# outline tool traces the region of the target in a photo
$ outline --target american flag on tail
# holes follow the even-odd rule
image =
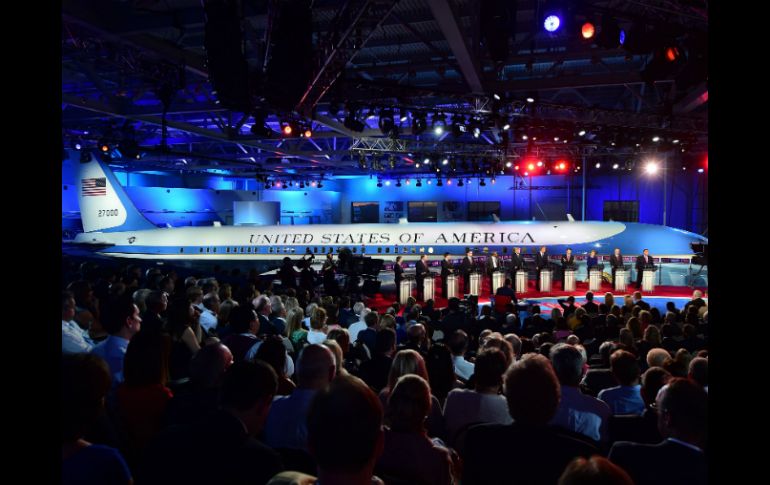
[[[103,178],[92,178],[82,179],[81,182],[82,196],[106,196],[106,178],[102,177]]]

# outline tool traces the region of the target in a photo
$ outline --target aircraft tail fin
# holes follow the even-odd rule
[[[500,218],[494,213],[492,213],[492,217],[493,223],[498,223],[500,222]]]
[[[83,228],[86,233],[95,231],[110,232],[150,229],[155,229],[154,225],[139,212],[129,198],[112,171],[106,164],[91,155],[89,161],[81,162],[79,169],[78,197]]]

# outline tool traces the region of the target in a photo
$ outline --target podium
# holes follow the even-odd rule
[[[478,272],[474,272],[470,274],[469,281],[470,287],[467,293],[471,295],[476,295],[476,296],[480,295],[482,274]]]
[[[596,292],[601,291],[602,277],[602,271],[598,269],[591,269],[589,272],[589,291]]]
[[[642,273],[642,291],[647,292],[652,292],[655,288],[654,277],[655,269],[644,269]]]
[[[552,292],[552,270],[548,269],[540,269],[540,283],[539,292]]]
[[[457,275],[451,274],[447,277],[446,286],[447,290],[447,294],[443,296],[447,299],[457,297],[458,293],[458,279]]]
[[[406,276],[401,280],[399,288],[399,303],[402,305],[406,305],[408,298],[411,297],[412,291],[415,285],[415,280],[410,276]]]
[[[427,275],[423,282],[423,287],[424,291],[423,298],[423,302],[435,298],[435,275],[431,274]]]
[[[491,294],[496,294],[497,289],[504,286],[505,278],[505,272],[500,270],[492,272],[492,283]]]
[[[575,291],[576,285],[576,270],[573,268],[569,268],[564,270],[564,276],[563,291]]]
[[[613,282],[615,291],[625,291],[626,287],[627,271],[624,269],[617,269],[615,272],[615,277]]]
[[[523,293],[527,292],[528,288],[528,272],[524,270],[520,270],[516,272],[515,280],[516,278],[515,285],[515,293]]]

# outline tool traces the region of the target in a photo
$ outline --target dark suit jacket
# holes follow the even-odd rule
[[[493,267],[492,262],[492,258],[491,256],[487,258],[486,263],[486,271],[488,275],[491,275],[493,271],[502,269],[502,262],[500,258],[501,257],[497,257],[497,268]]]
[[[461,264],[460,269],[463,275],[464,276],[468,275],[473,269],[473,262],[470,258],[466,257],[464,257]]]
[[[641,255],[637,257],[636,262],[636,270],[638,271],[642,271],[646,265],[652,266],[654,265],[653,261],[653,257],[650,255],[648,255],[648,263],[645,263],[644,257],[645,256]]]
[[[652,445],[620,441],[615,443],[611,449],[608,458],[614,463],[626,470],[637,485],[654,485],[680,484],[705,485],[708,481],[708,474],[707,463],[705,454],[675,442],[666,440]]]
[[[612,268],[622,267],[624,266],[622,254],[617,257],[613,253],[610,257],[610,264]]]
[[[141,467],[137,474],[137,483],[150,484],[182,483],[189,484],[265,484],[276,474],[284,469],[280,455],[253,437],[247,435],[242,422],[226,411],[218,411],[195,425],[174,426],[163,431],[149,445]],[[191,457],[201,457],[208,466],[196,466],[190,462]]]
[[[598,314],[599,308],[597,304],[592,301],[591,302],[587,302],[581,306],[589,313],[587,314],[593,315]]]
[[[471,427],[468,431],[465,440],[464,466],[462,480],[463,485],[482,484],[555,484],[569,462],[580,455],[587,458],[599,451],[595,447],[548,427],[513,423],[509,425],[483,424]]]
[[[403,274],[404,270],[401,264],[397,263],[394,266],[394,272],[396,285],[398,285],[403,278]]]
[[[548,255],[547,251],[543,256],[539,251],[535,256],[536,267],[538,271],[543,268],[547,267],[548,265]]]
[[[441,265],[441,276],[442,280],[449,276],[452,272],[453,268],[451,261],[446,260],[442,260]]]
[[[561,260],[561,264],[564,269],[564,267],[573,266],[574,268],[575,262],[574,255],[572,255],[568,258],[567,259],[566,255],[562,255]]]
[[[511,256],[510,263],[510,267],[511,271],[517,271],[523,269],[524,265],[524,260],[522,255],[518,255],[514,252]]]
[[[416,272],[416,279],[419,281],[425,280],[423,279],[429,274],[429,270],[427,264],[419,260],[416,264],[415,268]]]

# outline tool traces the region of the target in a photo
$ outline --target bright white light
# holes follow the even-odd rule
[[[416,168],[420,168],[421,164],[418,162],[415,164]]]
[[[698,173],[704,173],[704,169],[703,168],[699,168],[698,171]]]
[[[620,166],[616,163],[617,164],[613,164],[612,168],[614,169],[618,169],[619,167]]]
[[[385,184],[386,186],[390,186],[391,185],[391,181],[390,180],[386,180]]]
[[[495,93],[494,95],[493,93],[493,96],[495,100],[499,100],[501,99],[499,95]]]
[[[448,158],[447,160],[446,158],[442,160],[442,165],[447,165],[448,163]]]
[[[601,163],[596,163],[595,168],[599,169],[600,167],[601,169]]]
[[[478,128],[474,128],[473,132],[473,136],[476,138],[478,138],[480,136],[481,130]]]
[[[508,130],[510,129],[510,125],[511,124],[507,123],[503,126],[503,130]]]
[[[645,171],[649,174],[653,174],[657,173],[659,168],[657,163],[653,162],[649,162],[645,167]]]
[[[674,144],[678,144],[680,140],[679,139],[675,139],[671,142]]]
[[[554,141],[559,141],[559,137],[557,136],[558,137],[554,137]]]
[[[429,158],[425,158],[423,162],[423,163],[427,165],[428,164],[430,163],[430,159]]]
[[[585,130],[581,130],[579,133],[579,136],[583,136],[587,133],[586,132]]]
[[[529,173],[525,171],[524,174],[526,176],[530,175],[529,174]]]
[[[509,168],[513,165],[512,164],[509,160],[507,163],[506,161],[506,167]]]
[[[528,103],[532,103],[534,102],[534,98],[530,97],[527,97],[526,100]]]
[[[444,130],[443,131],[443,127],[441,125],[434,127],[434,134],[438,136],[442,135]]]
[[[407,115],[403,115],[400,119],[401,122],[403,122],[407,121],[408,117]]]
[[[522,138],[524,140],[528,140],[528,136],[527,135],[523,135]]]
[[[538,167],[542,167],[543,166],[543,162],[542,161],[538,161],[537,164]]]
[[[654,142],[658,142],[660,139],[660,137],[658,136],[656,136],[652,138],[653,143]]]

